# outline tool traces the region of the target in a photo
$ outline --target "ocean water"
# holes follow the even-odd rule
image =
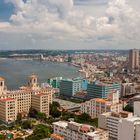
[[[40,83],[45,82],[46,82],[48,78],[51,78],[59,76],[66,78],[71,78],[78,77],[79,75],[78,68],[75,67],[71,65],[64,63],[60,63],[43,61],[25,60],[4,59],[0,59],[0,76],[4,77],[6,81],[6,85],[8,88],[9,89],[17,89],[19,86],[26,85],[28,81],[28,76],[33,73],[37,74],[38,76],[38,80]]]

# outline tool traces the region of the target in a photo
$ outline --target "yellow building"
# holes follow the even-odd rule
[[[49,96],[46,94],[39,93],[41,94],[36,94],[32,95],[32,106],[31,104],[32,108],[33,108],[37,110],[39,112],[45,113],[48,117],[49,115]]]
[[[2,104],[0,107],[0,111],[5,111],[5,114],[0,113],[0,120],[4,121],[5,122],[9,122],[9,119],[7,119],[7,113],[6,108],[7,104],[12,104],[12,101],[14,101],[16,106],[15,108],[15,112],[16,112],[14,117],[12,118],[17,118],[16,117],[18,113],[22,113],[22,114],[26,115],[29,113],[29,109],[33,106],[36,109],[41,112],[46,113],[47,116],[49,116],[49,104],[52,103],[52,99],[53,89],[51,88],[41,88],[38,83],[37,80],[37,76],[34,74],[32,74],[29,78],[27,86],[23,86],[18,90],[16,90],[10,91],[5,88],[5,82],[4,78],[0,78],[0,103]],[[38,99],[38,104],[35,104],[34,102],[35,98]],[[39,94],[43,94],[43,96],[39,96]],[[11,99],[11,102],[9,102],[9,100],[6,99]],[[37,109],[38,106],[41,109]],[[5,102],[5,105],[3,105],[4,103],[2,102]],[[15,119],[13,119],[14,122]],[[33,102],[32,100],[33,98]]]
[[[0,99],[0,120],[6,122],[12,122],[16,120],[17,114],[17,100],[12,98],[6,98],[4,99]]]

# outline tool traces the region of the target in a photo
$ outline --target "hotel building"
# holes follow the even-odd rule
[[[17,114],[20,113],[23,115],[27,116],[31,107],[36,109],[41,112],[46,113],[47,116],[49,116],[49,103],[52,103],[52,99],[53,89],[51,88],[41,88],[38,83],[37,80],[37,76],[34,74],[32,74],[29,78],[27,86],[23,86],[18,90],[7,90],[6,85],[5,87],[5,82],[4,78],[0,78],[0,112],[3,112],[1,113],[0,114],[0,120],[4,122],[9,123],[16,120]]]
[[[59,122],[54,122],[53,125],[54,134],[56,134],[60,136],[64,137],[65,140],[108,140],[108,132],[103,129],[94,128],[94,127],[89,125],[81,124],[74,122],[69,122],[61,121],[57,121]]]
[[[85,102],[86,103],[82,103],[81,106],[80,111],[81,109],[81,113],[86,113],[90,115],[92,117],[90,118],[95,118],[99,116],[97,115],[107,112],[118,112],[122,111],[123,105],[119,100],[119,93],[117,92],[112,92],[114,93],[109,93],[108,96],[108,98],[106,99],[99,98],[95,98]]]

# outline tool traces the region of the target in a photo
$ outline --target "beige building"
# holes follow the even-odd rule
[[[129,65],[131,69],[135,69],[139,68],[139,50],[137,49],[132,49],[131,51],[130,49],[129,56]]]
[[[17,116],[17,100],[12,98],[7,98],[3,99],[0,99],[0,120],[6,122],[4,121],[9,122],[7,121],[11,122],[15,121]]]
[[[37,76],[34,74],[32,74],[29,78],[27,86],[21,86],[19,90],[15,90],[11,91],[7,90],[5,84],[4,84],[5,82],[3,78],[0,78],[0,95],[1,103],[4,99],[4,101],[8,101],[6,99],[16,100],[16,105],[15,110],[16,112],[14,117],[13,115],[13,119],[14,121],[18,113],[24,114],[26,116],[29,112],[29,110],[32,106],[32,98],[33,100],[33,104],[35,108],[37,108],[34,103],[34,98],[40,94],[43,94],[43,96],[39,96],[38,100],[39,100],[37,105],[41,108],[37,110],[39,111],[43,111],[44,114],[45,112],[48,117],[49,115],[49,104],[52,103],[52,99],[53,89],[51,88],[41,88],[38,83],[37,80]],[[5,122],[10,122],[11,118],[9,121],[6,117],[7,115],[6,113],[5,116],[0,113],[0,120],[3,120]],[[4,110],[7,108],[3,106],[0,106],[1,109]],[[5,102],[9,104],[12,102]],[[5,112],[7,113],[6,110]],[[46,113],[45,111],[46,109]]]
[[[53,125],[54,134],[60,135],[60,136],[64,137],[65,140],[108,140],[108,133],[107,131],[103,129],[95,128],[92,126],[78,123],[74,122],[70,121],[72,122],[59,121],[58,122],[54,122]]]
[[[32,95],[32,106],[31,104],[32,108],[33,108],[37,110],[39,112],[45,113],[48,117],[49,115],[49,102],[50,104],[49,100],[49,96],[46,94],[45,94],[39,93],[41,94],[36,94]]]
[[[109,94],[107,99],[97,98],[92,99],[81,104],[81,109],[80,107],[81,113],[86,113],[90,115],[92,117],[90,118],[95,118],[99,116],[97,115],[107,112],[118,112],[122,111],[123,105],[119,100],[119,92],[114,92]]]

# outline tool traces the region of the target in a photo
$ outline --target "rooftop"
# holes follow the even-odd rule
[[[59,122],[54,122],[53,125],[62,126],[60,127],[67,128],[68,124],[68,122],[62,121],[57,121]]]
[[[40,93],[41,94],[36,94],[36,96],[46,96],[46,94]]]
[[[2,77],[0,77],[0,81],[6,80]]]
[[[12,98],[2,98],[4,99],[0,99],[0,100],[5,101],[16,100]]]
[[[107,103],[107,100],[100,98],[95,98],[95,101],[98,102]]]
[[[55,134],[51,134],[51,137],[58,139],[63,139],[64,137],[54,133]]]

